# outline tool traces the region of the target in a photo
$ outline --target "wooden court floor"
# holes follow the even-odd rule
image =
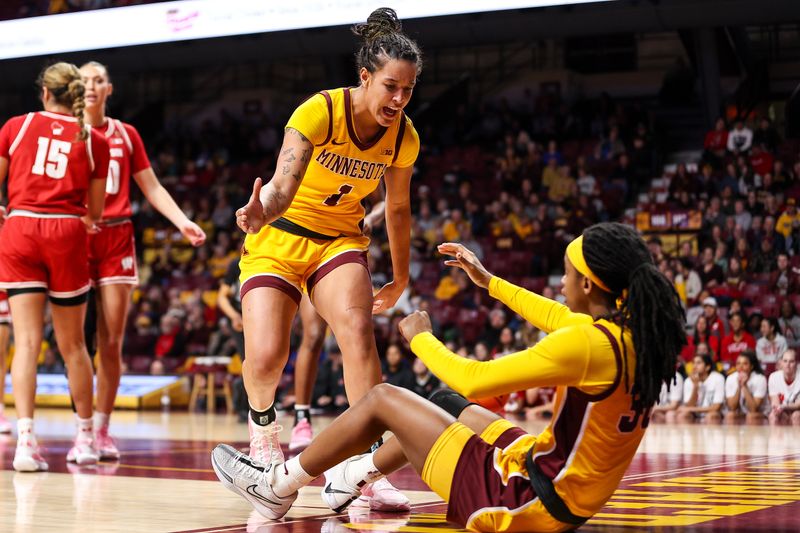
[[[373,513],[356,507],[341,515],[333,515],[321,502],[318,485],[304,489],[292,510],[282,522],[270,522],[253,513],[246,502],[220,486],[211,469],[208,453],[218,441],[247,446],[247,428],[232,416],[163,412],[117,412],[111,425],[122,452],[121,460],[83,468],[66,465],[65,458],[73,431],[72,412],[61,409],[39,409],[35,426],[52,471],[35,474],[15,473],[11,467],[15,443],[14,437],[0,436],[0,532],[28,533],[37,532],[256,532],[285,533],[308,532],[349,533],[354,531],[385,532],[432,532],[460,530],[444,521],[445,506],[437,496],[426,488],[410,467],[392,475],[390,479],[413,500],[412,513],[399,515]],[[786,531],[800,531],[800,428],[786,427],[652,425],[622,483],[608,504],[580,531]],[[286,417],[282,442],[288,443],[290,420]],[[527,430],[537,432],[544,424],[524,423]],[[317,417],[313,423],[320,430],[329,420]],[[6,410],[13,419],[13,408]]]

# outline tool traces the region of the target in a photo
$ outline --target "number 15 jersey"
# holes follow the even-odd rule
[[[76,117],[63,114],[42,111],[10,118],[0,130],[0,156],[9,161],[8,180],[8,210],[25,210],[42,213],[85,215],[89,179],[105,179],[108,171],[109,151],[108,144],[102,135],[92,131],[86,141],[78,141],[79,128]]]
[[[419,138],[410,119],[403,113],[371,143],[363,143],[355,133],[351,88],[341,88],[319,93],[308,99],[295,110],[286,126],[302,133],[314,146],[312,157],[302,182],[284,218],[303,227],[332,237],[360,235],[364,209],[360,201],[377,188],[388,167],[405,168],[413,166],[419,151]]]

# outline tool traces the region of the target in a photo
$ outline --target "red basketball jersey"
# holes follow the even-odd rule
[[[78,141],[79,128],[76,118],[62,114],[43,111],[11,118],[0,130],[0,156],[9,160],[8,183],[8,210],[27,210],[40,213],[51,213],[85,215],[88,190],[90,179],[105,179],[108,172],[109,151],[108,144],[103,136],[94,132],[84,141]]]
[[[93,129],[102,133],[108,142],[110,153],[110,157],[106,189],[105,205],[103,215],[104,220],[126,217],[130,217],[132,213],[130,201],[130,182],[133,175],[150,167],[150,163],[140,136],[134,127],[118,120],[109,118],[106,124]]]

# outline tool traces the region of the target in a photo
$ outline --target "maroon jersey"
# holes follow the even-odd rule
[[[86,204],[90,179],[105,179],[108,172],[109,151],[108,144],[102,135],[94,132],[84,141],[78,141],[79,128],[76,118],[62,114],[42,111],[15,117],[7,121],[0,131],[0,156],[9,160],[8,183],[8,206],[10,211],[25,210],[42,213],[85,215],[87,211]]]
[[[134,127],[118,120],[109,118],[105,125],[93,129],[102,133],[108,142],[110,153],[103,220],[130,217],[132,213],[130,201],[130,182],[133,175],[150,167],[150,163],[140,136]]]

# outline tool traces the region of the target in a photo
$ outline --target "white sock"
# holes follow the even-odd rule
[[[76,413],[77,428],[79,437],[85,437],[92,438],[93,434],[93,417],[89,417],[85,419],[80,418]]]
[[[272,487],[273,492],[280,497],[285,497],[296,492],[300,488],[309,484],[314,478],[307,473],[301,465],[299,459],[301,454],[288,460],[282,465],[275,465],[276,471],[275,483]]]
[[[97,429],[108,427],[110,418],[110,414],[102,413],[98,411],[94,413],[94,428]]]
[[[347,464],[344,472],[345,482],[353,487],[358,487],[364,483],[373,483],[385,476],[375,466],[373,460],[374,453],[368,453],[358,459]]]
[[[17,421],[17,430],[18,436],[20,440],[25,439],[31,439],[35,442],[35,437],[33,433],[33,427],[34,423],[32,418],[19,418]]]

